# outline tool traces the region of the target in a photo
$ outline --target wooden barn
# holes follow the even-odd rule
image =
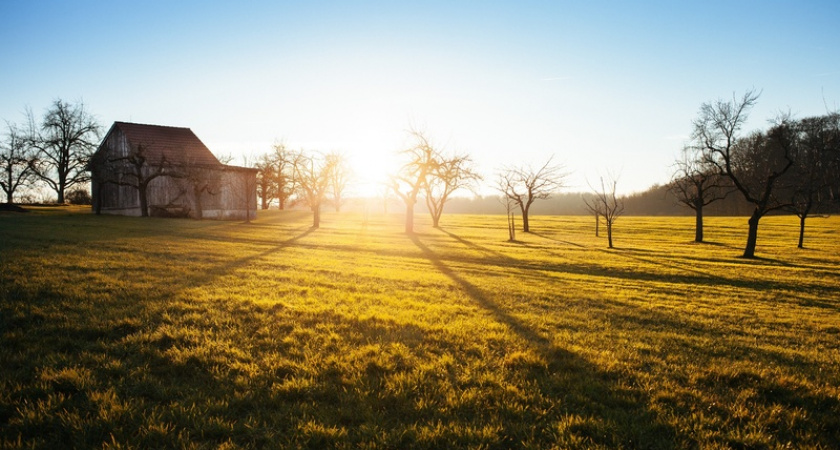
[[[256,217],[256,169],[233,166],[222,164],[189,128],[119,122],[115,122],[92,157],[89,164],[94,212],[118,215],[183,217],[240,220]]]

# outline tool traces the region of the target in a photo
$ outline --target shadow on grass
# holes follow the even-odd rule
[[[437,256],[443,264],[448,260],[458,263],[465,263],[487,267],[495,267],[502,270],[519,270],[525,278],[542,276],[533,271],[543,271],[597,277],[622,279],[634,282],[647,282],[682,285],[693,289],[704,286],[717,287],[730,287],[767,292],[806,292],[827,299],[823,301],[808,299],[799,304],[838,311],[840,307],[837,303],[832,301],[836,293],[836,288],[828,284],[780,281],[764,279],[751,280],[725,276],[712,272],[703,271],[689,264],[666,263],[654,257],[639,256],[639,254],[656,254],[652,251],[635,249],[591,249],[607,254],[611,257],[621,257],[647,264],[680,271],[685,273],[662,273],[655,271],[646,271],[639,268],[618,268],[586,262],[577,263],[565,262],[562,258],[552,262],[538,261],[523,261],[491,250],[459,237],[454,239],[469,247],[485,252],[487,257],[477,257],[465,256],[449,257]],[[816,271],[829,279],[839,277],[836,273],[829,271]],[[534,251],[547,252],[543,247]],[[729,263],[736,262],[732,260],[725,260]],[[747,264],[760,264],[755,261]],[[381,255],[388,251],[379,251]]]
[[[800,292],[808,292],[827,299],[823,301],[810,299],[799,302],[805,306],[812,306],[836,311],[840,311],[840,305],[831,301],[835,288],[828,285],[808,283],[788,283],[764,279],[758,280],[752,280],[737,278],[732,278],[715,273],[698,269],[689,263],[678,263],[673,259],[637,256],[639,253],[656,255],[656,252],[647,250],[628,249],[610,252],[610,254],[669,269],[681,270],[693,274],[688,276],[680,275],[661,275],[639,272],[638,279],[651,278],[651,281],[676,282],[701,286],[728,286],[759,291],[777,292],[781,291]],[[792,264],[784,263],[777,264],[777,260],[755,258],[734,261],[730,260],[721,260],[717,262],[740,263],[761,266],[780,266],[799,269],[804,267]],[[828,278],[836,278],[840,281],[837,273],[825,270],[814,271]]]
[[[447,276],[475,302],[526,342],[529,347],[548,363],[544,365],[526,360],[511,364],[517,367],[528,383],[537,383],[543,396],[553,400],[551,410],[533,424],[532,433],[539,435],[550,435],[560,429],[564,420],[570,416],[594,418],[594,422],[584,427],[583,437],[591,444],[613,447],[670,448],[677,446],[676,435],[673,429],[656,419],[656,415],[647,408],[648,400],[643,393],[621,386],[631,386],[635,384],[624,375],[601,371],[583,358],[559,346],[495,303],[478,287],[469,282],[452,269],[433,251],[416,236],[411,236],[412,241],[436,269]],[[475,248],[474,244],[456,237],[459,242]],[[516,436],[513,441],[524,440],[526,436]],[[574,434],[575,430],[565,431]]]
[[[635,269],[628,270],[587,263],[574,264],[563,262],[534,262],[522,261],[486,248],[444,230],[448,236],[467,247],[483,251],[490,258],[457,257],[458,262],[467,262],[472,264],[519,270],[526,274],[534,270],[551,271],[561,273],[623,279],[633,281],[672,284],[701,287],[706,286],[719,287],[723,286],[769,292],[807,292],[825,300],[807,299],[797,303],[804,306],[840,311],[840,304],[832,301],[837,289],[829,284],[799,283],[763,279],[753,280],[726,276],[718,273],[702,270],[689,263],[678,263],[672,258],[658,258],[659,253],[652,250],[615,248],[611,249],[597,248],[592,250],[607,254],[611,257],[619,257],[642,263],[685,272],[681,274],[665,273]],[[708,259],[692,257],[692,260],[773,267],[778,266],[811,270],[827,279],[836,279],[840,282],[837,273],[820,267],[809,267],[790,264],[768,259]]]
[[[549,236],[545,234],[532,231],[530,231],[530,234],[549,240],[563,244],[572,246],[580,248],[585,248],[585,246],[580,244],[564,240]]]

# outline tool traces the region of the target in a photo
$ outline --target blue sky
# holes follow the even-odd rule
[[[394,163],[394,153],[407,145],[405,131],[412,125],[425,130],[441,148],[470,153],[489,182],[502,165],[539,164],[552,155],[572,172],[569,190],[584,190],[606,172],[619,174],[619,190],[631,193],[668,180],[672,161],[687,138],[700,104],[754,88],[763,92],[749,122],[750,128],[760,128],[780,110],[804,117],[840,108],[840,1],[488,2],[161,2],[0,0],[0,119],[21,123],[27,105],[39,116],[53,99],[82,100],[106,128],[115,120],[189,127],[217,154],[233,154],[236,159],[268,151],[273,142],[282,141],[294,148],[347,153],[370,192],[378,176]]]

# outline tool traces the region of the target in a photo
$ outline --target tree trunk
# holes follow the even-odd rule
[[[432,215],[433,223],[433,227],[435,228],[439,228],[439,224],[440,214],[434,214]]]
[[[754,258],[757,241],[757,236],[759,221],[762,215],[759,209],[756,209],[753,213],[748,222],[749,228],[747,243],[743,255],[744,258]]]
[[[141,213],[141,217],[149,217],[148,207],[148,203],[146,193],[146,185],[141,183],[138,187],[138,192],[140,204]]]
[[[196,214],[196,219],[200,220],[203,219],[203,205],[201,199],[201,190],[197,189],[194,192],[195,205],[196,211],[195,216]]]
[[[612,231],[612,225],[611,221],[608,220],[606,223],[608,240],[608,248],[613,248]]]
[[[596,213],[595,216],[595,236],[598,237],[600,236],[600,217],[598,213]]]
[[[515,214],[510,210],[508,210],[507,215],[508,226],[509,236],[509,241],[515,241]]]
[[[406,203],[406,208],[405,231],[406,234],[413,234],[413,224],[414,208],[414,204],[410,201]]]
[[[58,196],[57,201],[59,204],[63,204],[65,201],[66,176],[62,171],[62,164],[59,164],[58,171],[57,196]]]
[[[530,232],[529,221],[528,212],[528,208],[522,207],[521,208],[523,224],[523,232],[527,232],[526,233]]]
[[[313,224],[312,228],[319,228],[320,226],[320,204],[313,206]]]
[[[804,237],[805,225],[807,214],[804,214],[800,216],[800,227],[798,244],[798,248],[803,249],[804,247]]]
[[[703,225],[703,208],[702,204],[700,204],[695,206],[696,219],[695,222],[695,242],[702,243],[704,238]]]

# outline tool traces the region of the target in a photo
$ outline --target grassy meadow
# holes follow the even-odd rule
[[[615,249],[606,249],[605,237],[595,237],[592,217],[532,217],[533,234],[517,233],[517,242],[508,242],[504,216],[444,215],[438,230],[419,214],[414,237],[402,233],[402,215],[323,214],[321,229],[310,230],[311,214],[279,211],[261,212],[253,223],[94,216],[87,209],[45,208],[26,214],[0,213],[0,448],[673,448],[840,448],[840,218],[810,219],[804,249],[796,249],[798,222],[793,216],[762,219],[756,260],[739,259],[746,236],[746,218],[707,218],[706,244],[693,243],[693,218],[620,217],[615,227]]]

